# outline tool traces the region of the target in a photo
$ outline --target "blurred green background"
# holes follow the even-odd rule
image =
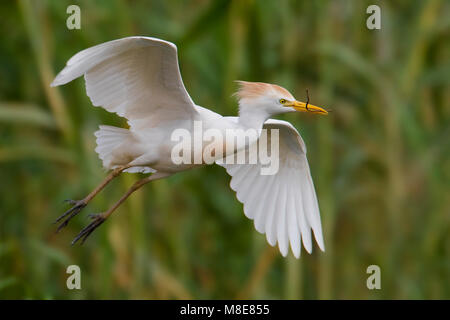
[[[0,27],[0,298],[59,299],[263,298],[288,299],[429,299],[450,298],[450,1],[335,1],[86,1],[49,1],[1,1]],[[226,115],[236,115],[237,107],[233,95],[236,79],[276,83],[289,89],[302,101],[308,87],[312,102],[334,110],[328,118],[295,114],[282,117],[297,126],[308,147],[308,156],[319,199],[327,252],[302,253],[300,260],[284,258],[257,233],[228,185],[230,178],[222,167],[211,166],[186,172],[146,186],[135,194],[81,246],[70,247],[70,240],[88,223],[87,214],[106,210],[140,175],[125,174],[108,186],[63,232],[55,236],[52,221],[68,208],[63,199],[81,199],[107,175],[96,155],[94,134],[99,124],[125,125],[124,120],[90,104],[81,78],[63,87],[49,88],[49,84],[71,56],[81,50],[103,42],[131,35],[153,36],[174,42],[179,48],[181,71],[186,87],[196,103]],[[82,290],[67,290],[65,268],[73,263],[82,267]],[[371,3],[382,6],[382,30],[366,29],[366,9]],[[81,30],[66,29],[66,7],[72,3],[81,7]],[[381,267],[382,290],[368,290],[366,268],[373,263]]]

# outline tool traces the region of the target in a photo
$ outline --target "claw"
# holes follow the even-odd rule
[[[78,200],[64,200],[74,206],[65,212],[59,217],[58,217],[54,223],[57,223],[63,219],[67,216],[68,216],[58,227],[56,231],[56,233],[60,232],[62,228],[64,228],[74,216],[76,216],[86,205],[86,203],[82,200],[76,201]]]
[[[88,217],[93,220],[89,225],[82,229],[78,235],[72,240],[71,245],[73,246],[77,241],[81,239],[81,245],[83,244],[90,234],[106,220],[106,218],[104,218],[102,214],[89,214]]]

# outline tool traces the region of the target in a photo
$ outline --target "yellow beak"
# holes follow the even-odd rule
[[[326,115],[328,114],[328,111],[320,107],[302,102],[296,101],[289,101],[284,105],[292,107],[296,110],[302,112],[308,112],[321,114]]]

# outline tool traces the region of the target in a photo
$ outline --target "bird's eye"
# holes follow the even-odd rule
[[[286,102],[286,100],[285,99],[281,99],[278,101],[282,104],[285,104]]]

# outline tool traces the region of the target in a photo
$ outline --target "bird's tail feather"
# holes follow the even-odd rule
[[[128,139],[130,134],[129,130],[112,126],[100,125],[100,130],[95,132],[97,146],[95,150],[99,156],[103,163],[103,166],[109,169],[114,167],[112,165],[113,161],[113,156],[112,154],[114,150]]]
[[[120,165],[125,165],[135,156],[130,148],[132,144],[133,139],[129,130],[113,126],[101,125],[99,130],[95,132],[97,146],[95,150],[99,156],[103,163],[103,166],[108,169],[113,169]],[[136,172],[145,173],[157,172],[154,169],[142,166],[135,166],[124,170],[125,172],[138,173]],[[117,152],[118,150],[122,152]],[[128,151],[128,156],[126,151]]]

